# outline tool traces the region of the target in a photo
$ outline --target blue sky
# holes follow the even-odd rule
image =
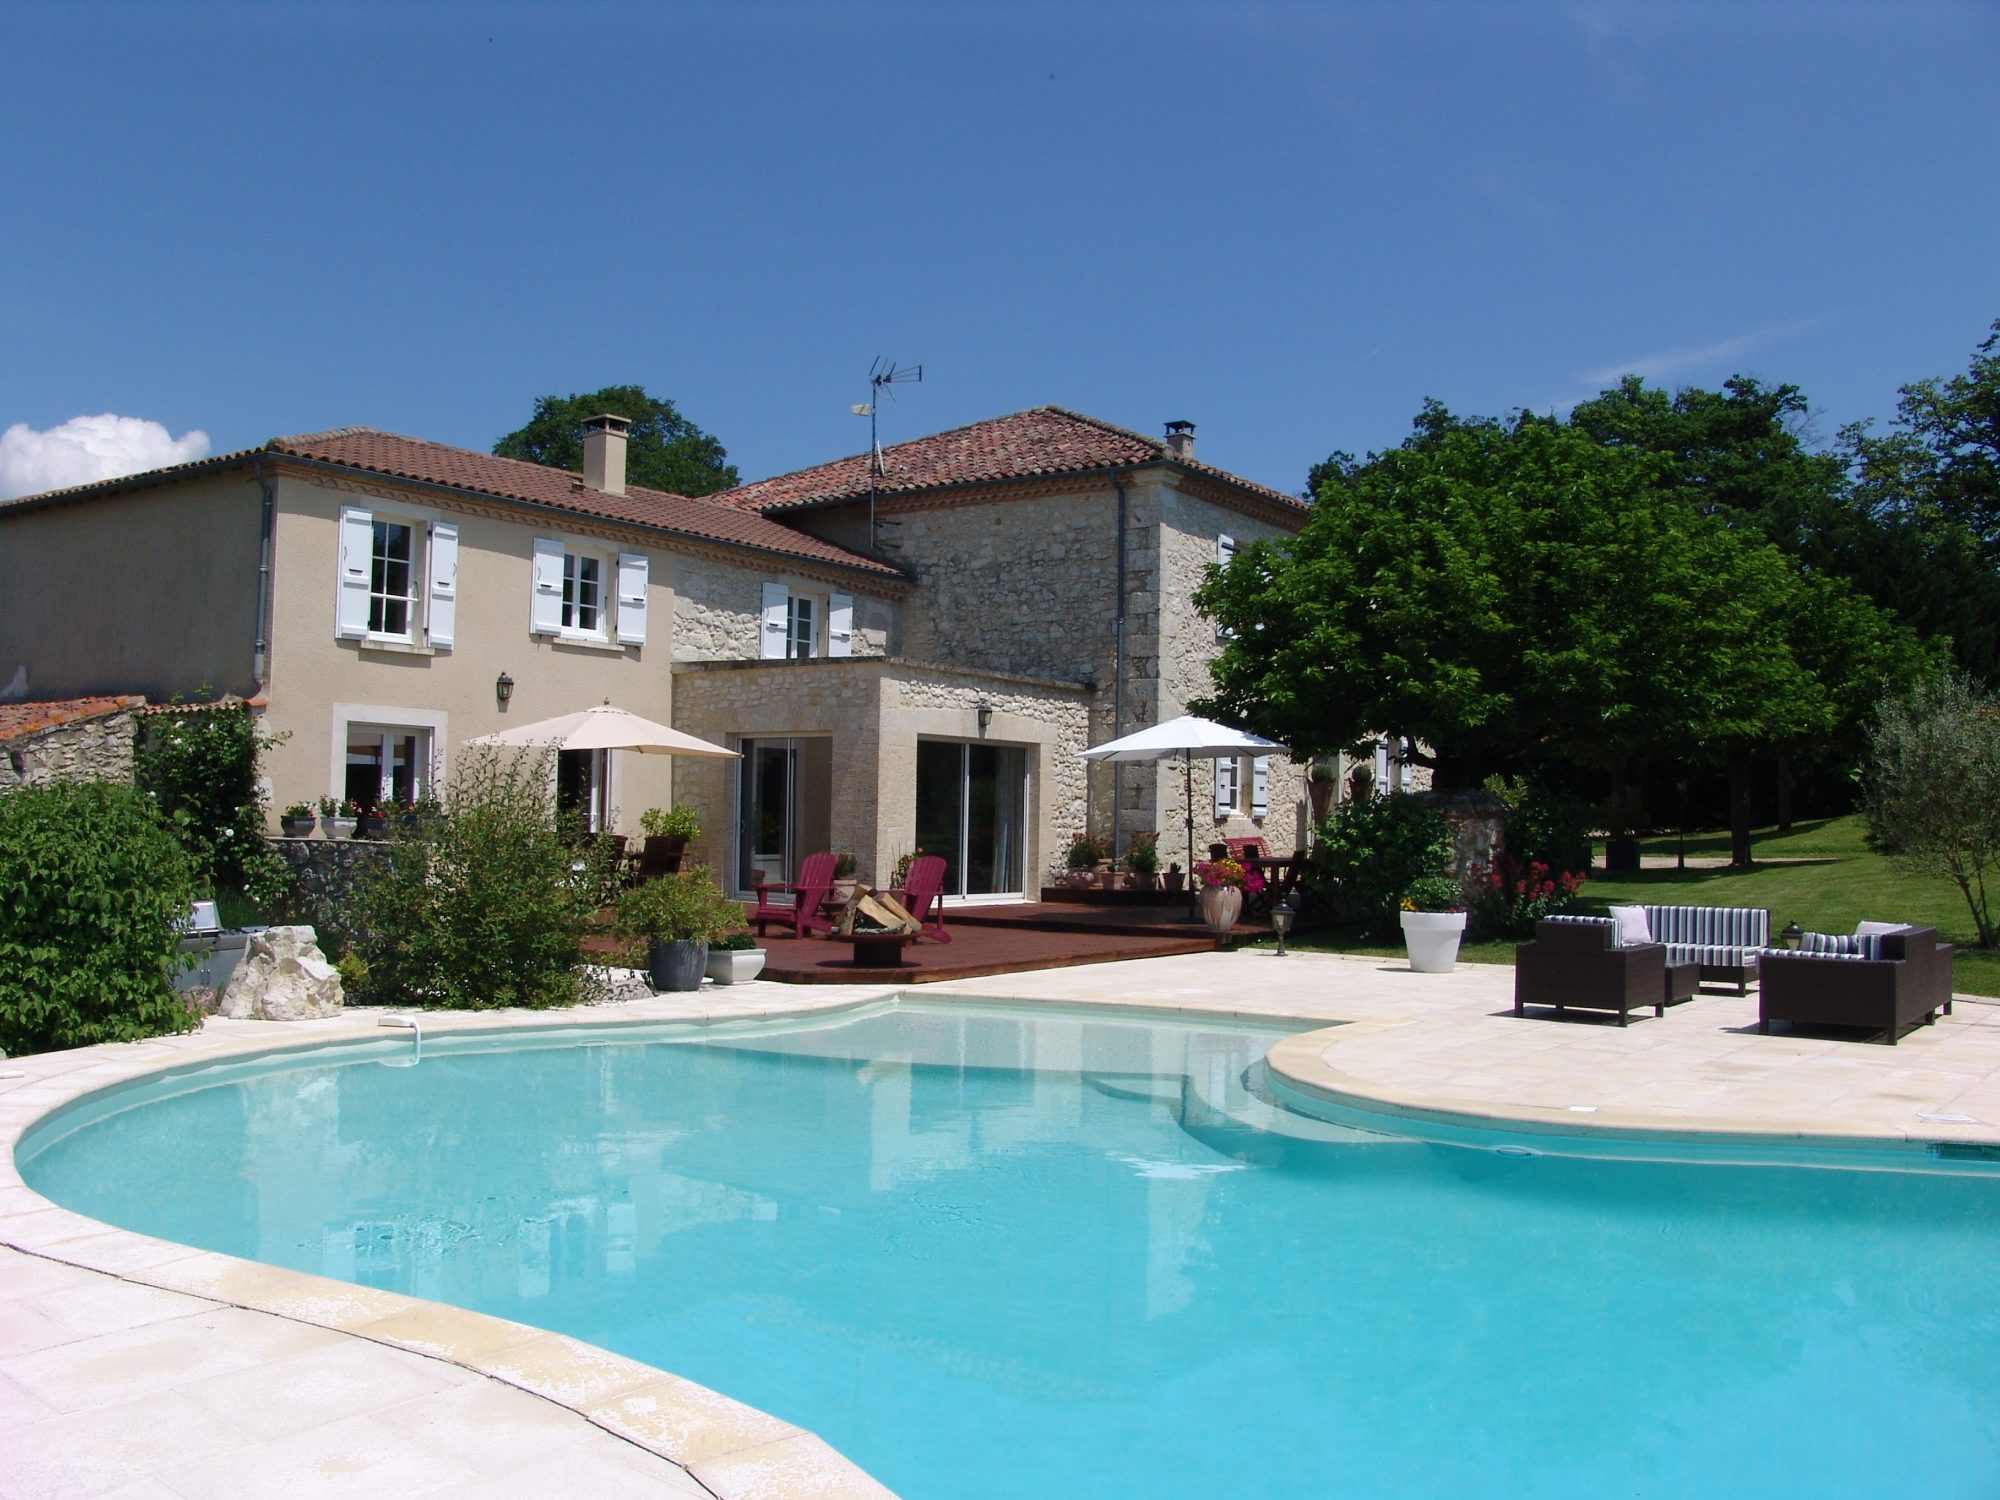
[[[1740,370],[1805,388],[1825,439],[1842,420],[1891,416],[1898,383],[1961,370],[2000,309],[2000,4],[1188,5],[10,4],[0,32],[0,426],[37,434],[83,414],[118,413],[231,450],[282,433],[359,423],[482,449],[526,418],[535,395],[639,381],[722,439],[748,479],[865,448],[867,424],[849,413],[877,353],[926,368],[884,411],[884,442],[1052,401],[1156,434],[1168,418],[1195,420],[1202,458],[1291,491],[1328,451],[1394,445],[1427,395],[1469,414],[1565,405],[1632,368],[1659,382],[1713,384]]]

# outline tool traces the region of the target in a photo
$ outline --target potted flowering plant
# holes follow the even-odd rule
[[[1204,919],[1212,930],[1223,933],[1231,930],[1240,916],[1246,892],[1261,892],[1265,883],[1257,870],[1236,859],[1225,857],[1195,862],[1194,875],[1200,892],[1199,899]]]
[[[1159,858],[1157,850],[1158,832],[1150,831],[1134,834],[1132,844],[1125,857],[1132,887],[1139,889],[1152,890],[1158,887]]]
[[[1451,973],[1466,924],[1466,914],[1460,905],[1459,885],[1449,876],[1441,873],[1419,877],[1406,888],[1400,907],[1399,919],[1412,969],[1421,973]]]
[[[317,805],[322,833],[328,839],[351,838],[354,833],[360,810],[358,804],[352,799],[337,800],[330,796],[319,798]]]
[[[309,837],[315,825],[314,808],[310,803],[300,802],[286,807],[280,815],[280,825],[285,836],[295,838]]]
[[[1065,862],[1069,883],[1076,887],[1087,887],[1093,882],[1098,866],[1108,857],[1103,841],[1084,830],[1072,835]]]

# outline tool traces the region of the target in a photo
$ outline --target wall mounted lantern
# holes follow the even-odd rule
[[[514,681],[508,673],[503,670],[498,676],[495,683],[496,700],[499,706],[504,709],[510,701],[514,690]]]
[[[977,724],[980,735],[984,737],[991,723],[994,711],[990,704],[982,700],[976,707]]]

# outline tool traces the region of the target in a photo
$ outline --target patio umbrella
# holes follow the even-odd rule
[[[1195,901],[1191,763],[1194,758],[1214,759],[1244,754],[1260,755],[1288,749],[1277,742],[1197,716],[1182,716],[1079,752],[1082,759],[1115,763],[1152,762],[1180,755],[1184,758],[1184,781],[1187,801],[1186,822],[1190,867],[1188,876],[1189,920],[1195,920]]]
[[[486,746],[551,748],[559,750],[631,750],[640,753],[712,758],[740,758],[740,752],[698,738],[615,707],[607,701],[599,706],[471,739],[470,744]]]

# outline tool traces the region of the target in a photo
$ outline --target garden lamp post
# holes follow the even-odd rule
[[[1296,913],[1290,902],[1289,897],[1282,897],[1272,908],[1270,914],[1270,923],[1278,942],[1276,956],[1286,956],[1285,940],[1294,923]]]
[[[1798,923],[1794,920],[1783,929],[1780,935],[1780,940],[1783,947],[1789,950],[1796,951],[1801,947],[1803,932]]]

